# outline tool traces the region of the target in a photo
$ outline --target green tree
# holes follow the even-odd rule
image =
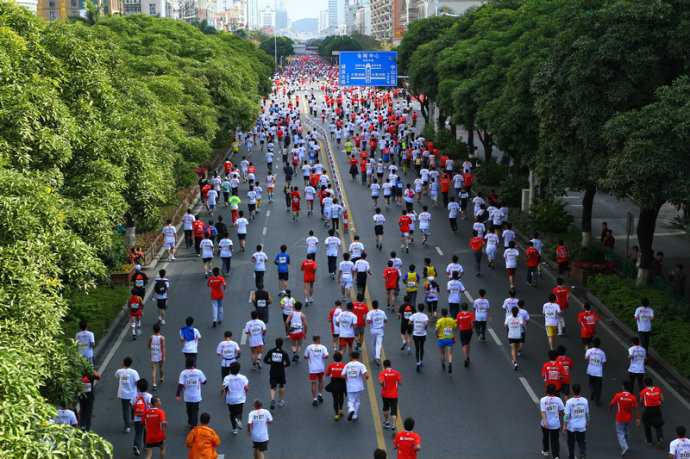
[[[337,62],[337,58],[332,55],[333,51],[362,51],[362,46],[350,36],[343,36],[331,35],[333,36],[328,36],[319,41],[319,55],[332,63]]]
[[[397,61],[400,73],[404,74],[408,74],[411,61],[413,54],[418,50],[420,46],[428,43],[436,39],[449,29],[457,20],[457,18],[448,16],[433,16],[428,18],[415,20],[411,23],[402,40],[396,49],[397,53]]]
[[[620,197],[630,196],[640,209],[637,232],[641,255],[637,284],[641,285],[647,283],[653,256],[653,240],[657,217],[661,206],[668,202],[679,206],[687,202],[690,185],[690,91],[690,78],[682,76],[671,85],[658,88],[656,100],[640,109],[618,113],[604,127],[603,134],[613,153],[608,159],[607,172],[601,184]]]
[[[269,38],[262,42],[259,48],[267,54],[275,58],[277,50],[277,60],[280,61],[286,57],[294,54],[293,46],[294,42],[291,38],[280,36],[282,37]]]

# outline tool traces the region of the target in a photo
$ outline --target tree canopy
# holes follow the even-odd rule
[[[331,35],[326,37],[323,39],[318,41],[319,45],[319,55],[330,62],[336,62],[336,60],[332,54],[333,51],[360,51],[364,48],[353,38],[348,36]]]
[[[46,22],[11,2],[0,0],[0,360],[0,403],[2,407],[0,454],[3,458],[93,458],[110,454],[111,446],[96,435],[47,422],[56,415],[54,404],[72,404],[81,389],[80,380],[88,364],[78,355],[75,346],[61,340],[61,322],[67,307],[61,293],[67,288],[89,289],[107,274],[108,270],[123,260],[123,239],[114,229],[128,213],[145,226],[160,227],[160,208],[170,202],[175,190],[193,180],[193,169],[214,156],[214,145],[226,145],[227,134],[238,125],[247,127],[259,112],[258,99],[270,90],[271,59],[251,44],[231,34],[207,35],[181,21],[144,16],[110,17],[92,21],[96,24]]]
[[[276,50],[278,60],[294,54],[293,45],[295,41],[287,37],[281,36],[279,37],[272,37],[268,38],[262,42],[259,48],[270,56],[276,56]]]

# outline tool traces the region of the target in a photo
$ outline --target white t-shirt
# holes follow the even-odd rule
[[[252,257],[254,261],[254,270],[257,271],[264,271],[266,270],[265,263],[268,257],[267,256],[264,252],[255,252]]]
[[[674,459],[690,459],[690,441],[686,438],[679,438],[674,440],[670,443],[669,450],[669,455],[674,457]]]
[[[218,245],[220,249],[220,254],[221,258],[228,258],[232,257],[232,249],[233,245],[232,240],[226,237],[219,242]]]
[[[338,251],[341,245],[340,239],[333,236],[326,237],[325,243],[327,247],[326,252],[326,256],[338,256]]]
[[[483,237],[484,233],[486,230],[486,226],[481,222],[475,222],[472,227],[473,230],[477,231],[478,235],[478,237]]]
[[[509,248],[504,251],[504,256],[506,268],[517,268],[517,261],[519,254],[518,250],[513,248]]]
[[[367,374],[367,369],[360,361],[350,361],[343,369],[342,374],[345,375],[346,381],[346,388],[347,392],[358,392],[364,389],[363,375]]]
[[[94,355],[93,347],[95,344],[95,338],[93,332],[89,331],[79,331],[75,337],[77,344],[78,349],[81,355],[86,358],[92,358]]]
[[[316,253],[319,240],[314,236],[310,236],[306,238],[307,253],[309,254],[312,253]]]
[[[224,379],[222,383],[223,388],[226,389],[226,403],[230,405],[240,404],[246,402],[246,391],[249,386],[248,378],[241,374],[234,375],[229,373]]]
[[[558,326],[559,320],[558,320],[561,310],[557,303],[546,302],[543,306],[542,311],[544,315],[545,319],[545,326]]]
[[[636,318],[638,331],[645,332],[651,331],[651,322],[654,315],[653,309],[648,307],[640,306],[635,310],[634,317]]]
[[[428,229],[430,225],[431,218],[431,214],[428,212],[421,212],[418,218],[420,225],[419,224],[420,229]]]
[[[248,221],[246,218],[243,217],[239,218],[235,221],[235,226],[237,226],[237,233],[240,234],[247,234],[247,231]]]
[[[628,351],[628,356],[631,356],[628,372],[633,373],[645,373],[645,361],[647,354],[646,350],[641,346],[631,346]]]
[[[486,249],[487,247],[487,251],[491,250],[495,251],[497,247],[499,239],[498,235],[494,233],[488,233],[485,238],[487,244]]]
[[[514,240],[515,238],[515,232],[509,229],[507,229],[503,231],[502,236],[504,240],[504,247],[508,247],[509,246],[509,242]]]
[[[473,306],[475,311],[475,320],[482,322],[488,320],[488,312],[490,308],[490,305],[488,300],[484,298],[477,298],[474,302]]]
[[[115,373],[115,378],[119,380],[118,387],[117,397],[121,399],[130,400],[133,395],[137,393],[136,382],[140,379],[137,371],[131,368],[120,368]]]
[[[568,416],[569,418],[567,422],[567,430],[573,432],[583,432],[586,430],[586,426],[589,415],[589,411],[588,402],[586,398],[579,396],[575,396],[569,399],[568,399],[565,405],[564,414]]]
[[[379,309],[372,309],[367,313],[366,318],[367,323],[371,323],[370,330],[379,330],[383,329],[387,319],[385,312],[384,312]]]
[[[341,281],[347,281],[352,280],[352,274],[354,270],[354,263],[348,260],[342,261],[339,265],[339,269],[341,272]]]
[[[511,314],[505,318],[504,324],[507,325],[508,333],[508,339],[520,339],[522,335],[522,328],[524,324],[523,319],[519,315],[515,317]]]
[[[57,409],[57,416],[53,420],[55,423],[68,425],[71,426],[76,426],[78,423],[75,413],[71,410],[67,409]]]
[[[325,366],[324,359],[328,357],[329,355],[327,348],[323,345],[314,343],[306,347],[304,354],[304,358],[308,359],[309,369],[309,373],[323,373],[325,370]]]
[[[251,437],[253,442],[264,442],[269,440],[267,423],[273,422],[273,418],[271,414],[268,410],[261,408],[249,412],[247,424],[251,426]]]
[[[181,219],[183,223],[184,230],[192,230],[192,224],[195,220],[195,217],[191,214],[185,214]]]
[[[586,351],[585,358],[588,359],[588,364],[586,374],[593,376],[603,377],[603,365],[606,361],[606,355],[602,349],[596,348],[591,348]]]
[[[213,251],[214,245],[211,239],[204,239],[200,242],[201,254],[202,258],[212,258],[213,256]]]
[[[186,369],[181,372],[177,383],[184,386],[184,402],[199,402],[202,400],[201,391],[201,384],[206,383],[206,378],[204,374],[201,370],[195,368],[193,369]]]
[[[265,323],[259,319],[254,319],[247,322],[245,326],[245,332],[249,337],[249,346],[251,347],[262,346],[264,343],[263,337],[263,333],[266,329]]]
[[[194,340],[189,341],[185,341],[183,346],[182,353],[198,353],[198,340],[201,339],[201,335],[198,329],[194,328]],[[180,332],[180,336],[183,338],[181,330]]]
[[[164,235],[165,239],[165,243],[175,243],[176,229],[174,226],[170,225],[166,225],[162,230],[162,234]]]
[[[355,264],[355,270],[359,273],[367,272],[370,268],[370,265],[368,261],[361,259],[359,259]]]
[[[357,323],[357,316],[349,310],[345,310],[347,311],[343,311],[335,321],[340,330],[340,338],[350,338],[354,337],[354,327]]]
[[[545,414],[546,426],[542,420],[542,426],[548,429],[556,429],[560,428],[560,423],[559,412],[563,411],[565,408],[562,401],[559,397],[545,396],[540,401],[540,410]]]
[[[142,398],[146,406],[147,410],[151,408],[151,404],[152,394],[146,392],[140,393],[142,392],[138,392],[130,399],[130,403],[133,412],[136,404],[140,396]],[[139,423],[142,419],[143,417],[134,415],[134,421]]]
[[[232,340],[224,340],[219,343],[217,347],[216,353],[221,357],[221,367],[229,367],[232,362],[236,361],[240,348],[236,342]]]
[[[461,295],[465,289],[461,281],[457,280],[451,280],[447,282],[448,298],[448,303],[452,303],[456,304],[461,302]]]
[[[427,336],[426,326],[428,322],[428,316],[422,312],[418,312],[411,315],[409,321],[413,326],[413,336]]]
[[[362,253],[364,250],[364,245],[360,242],[356,241],[351,243],[349,247],[349,251],[352,257],[355,258],[360,258]]]
[[[514,307],[518,307],[518,305],[519,299],[510,297],[509,297],[504,300],[502,307],[504,310],[506,314],[506,316],[511,315],[511,309]]]
[[[460,278],[461,278],[464,271],[462,266],[458,263],[451,263],[447,266],[446,271],[446,275],[447,273],[448,277],[452,277],[452,273],[454,272],[458,272]]]
[[[374,225],[376,226],[380,226],[384,224],[386,220],[384,216],[381,214],[375,214],[373,217]]]

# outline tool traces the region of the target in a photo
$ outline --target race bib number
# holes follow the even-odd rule
[[[403,316],[405,319],[409,319],[411,317],[412,313],[408,311],[404,313]]]
[[[278,259],[279,264],[285,264],[287,262],[287,258],[282,256]]]
[[[572,411],[572,417],[575,418],[581,418],[585,416],[585,408],[583,407],[574,407]]]
[[[443,328],[443,333],[445,336],[449,336],[452,335],[452,328],[448,327],[444,327],[446,328]]]
[[[590,359],[590,363],[594,365],[601,365],[601,358],[597,356],[591,356]]]
[[[158,354],[161,350],[161,349],[160,345],[152,344],[151,347],[151,353],[154,354]]]
[[[187,386],[196,386],[198,381],[199,380],[195,377],[190,377],[186,379],[185,384]]]
[[[383,318],[379,316],[377,316],[376,318],[375,316],[373,323],[377,326],[381,326],[383,323]]]
[[[407,286],[410,287],[415,287],[416,285],[416,283],[411,281],[409,282],[407,282]]]
[[[641,322],[648,323],[646,322],[650,322],[650,316],[647,314],[643,314],[645,313],[641,314],[640,314],[639,318]]]
[[[546,406],[546,411],[547,415],[553,415],[557,413],[558,412],[558,408],[557,405],[553,404],[551,404]]]
[[[144,283],[142,279],[139,279],[135,280],[135,286],[138,287],[143,287],[144,285]]]
[[[257,306],[260,307],[266,307],[266,300],[257,300]]]
[[[262,330],[262,327],[258,326],[253,326],[250,328],[250,332],[252,336],[256,336],[260,334]]]
[[[223,350],[223,357],[226,359],[234,359],[235,357],[235,352],[234,348],[230,347],[225,347]]]
[[[271,358],[272,362],[277,363],[278,363],[282,362],[283,358],[283,357],[281,353],[272,353],[272,357]]]
[[[349,368],[347,374],[348,378],[357,378],[359,375],[359,370],[358,370],[355,368],[351,368],[350,370]]]

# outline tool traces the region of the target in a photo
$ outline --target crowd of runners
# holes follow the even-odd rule
[[[187,364],[177,377],[177,398],[187,404],[188,446],[199,458],[220,444],[220,439],[209,426],[210,416],[200,412],[202,388],[208,378],[197,366],[198,343],[204,336],[195,323],[223,326],[223,300],[236,251],[243,252],[254,217],[275,200],[276,174],[283,174],[285,211],[296,221],[320,219],[323,228],[304,233],[305,254],[290,253],[284,244],[276,254],[266,254],[260,244],[250,249],[255,281],[250,299],[255,307],[242,330],[226,331],[216,350],[221,368],[220,394],[228,405],[231,433],[236,436],[245,423],[258,459],[268,446],[268,428],[286,401],[286,368],[305,360],[314,406],[324,402],[324,390],[332,396],[333,420],[358,420],[360,401],[370,374],[361,357],[366,350],[378,368],[376,379],[383,402],[383,427],[391,432],[400,458],[414,458],[422,445],[410,417],[398,432],[398,387],[403,379],[390,360],[383,357],[383,335],[398,321],[402,354],[414,354],[416,372],[424,370],[426,337],[434,337],[441,371],[453,373],[454,344],[459,340],[464,368],[470,366],[472,338],[485,342],[489,321],[504,328],[510,347],[512,369],[518,370],[530,316],[518,291],[538,284],[542,273],[543,244],[536,232],[521,253],[510,220],[510,210],[493,192],[485,196],[475,191],[475,167],[470,158],[459,160],[446,156],[421,134],[408,92],[337,86],[338,70],[315,58],[292,61],[274,80],[273,94],[262,101],[262,115],[247,133],[238,129],[228,157],[219,170],[199,176],[199,193],[205,210],[195,213],[190,209],[182,219],[184,250],[194,251],[201,260],[199,275],[206,279],[212,305],[210,317],[188,317],[179,332],[168,332],[171,343],[162,335],[170,285],[164,269],[152,280],[137,265],[129,304],[132,340],[142,335],[141,318],[147,286],[151,283],[159,321],[143,342],[150,349],[151,379],[140,377],[128,356],[116,374],[125,431],[134,428],[133,453],[138,456],[145,447],[147,459],[157,447],[164,458],[166,421],[160,398],[154,395],[163,381],[166,352],[180,341]],[[544,456],[560,457],[559,432],[567,433],[568,458],[587,455],[586,432],[590,423],[590,404],[601,405],[603,373],[608,359],[596,334],[598,316],[586,302],[576,314],[583,348],[567,350],[557,339],[567,332],[565,319],[570,309],[568,250],[562,243],[556,250],[559,278],[542,306],[546,337],[530,337],[544,340],[544,397],[539,400]],[[644,425],[645,442],[664,447],[662,405],[665,397],[645,371],[654,312],[645,298],[635,312],[640,336],[630,340],[628,376],[607,408],[616,410],[616,433],[623,457],[627,452],[632,422]],[[447,266],[434,266],[427,256],[405,265],[397,253],[397,242],[409,260],[429,241],[432,215],[430,208],[446,208],[450,232],[458,232],[458,219],[472,219],[473,226],[464,243],[471,251],[473,273],[466,273],[457,254],[449,257]],[[356,234],[344,245],[348,215],[337,174],[324,164],[324,142],[331,142],[333,155],[347,155],[349,180],[367,188],[372,201],[357,203],[371,208],[375,247],[365,247]],[[508,292],[503,304],[490,304],[484,289],[468,293],[462,282],[467,275],[481,276],[483,267],[506,270],[506,284],[493,287]],[[251,379],[243,374],[249,368],[258,372],[267,365],[270,402],[254,401],[246,419],[243,414]],[[327,274],[339,286],[334,298],[313,298],[317,267],[325,257]],[[671,458],[690,458],[690,442],[680,426],[668,452]],[[161,230],[168,261],[173,262],[179,235],[171,221]],[[391,246],[390,238],[396,243],[382,272],[375,272],[367,259],[369,253]],[[267,337],[268,311],[279,306],[285,334]],[[85,357],[93,361],[93,336],[85,322],[76,338]],[[332,336],[309,335],[310,322],[327,315]],[[89,430],[93,401],[80,403],[80,426]],[[272,261],[279,276],[274,296],[263,278]],[[385,285],[385,298],[370,299],[367,283],[373,281]],[[570,381],[572,365],[586,365],[588,381]],[[298,270],[305,290],[298,292],[288,288],[289,276]],[[243,352],[235,339],[246,333],[250,357],[239,359]],[[61,406],[59,422],[77,423],[75,414]],[[388,235],[383,229],[387,220],[396,222],[400,234]],[[259,374],[251,373],[252,384],[266,384]],[[96,373],[84,379],[90,394]],[[223,207],[231,212],[225,220],[221,214]],[[230,235],[235,231],[237,248]]]

